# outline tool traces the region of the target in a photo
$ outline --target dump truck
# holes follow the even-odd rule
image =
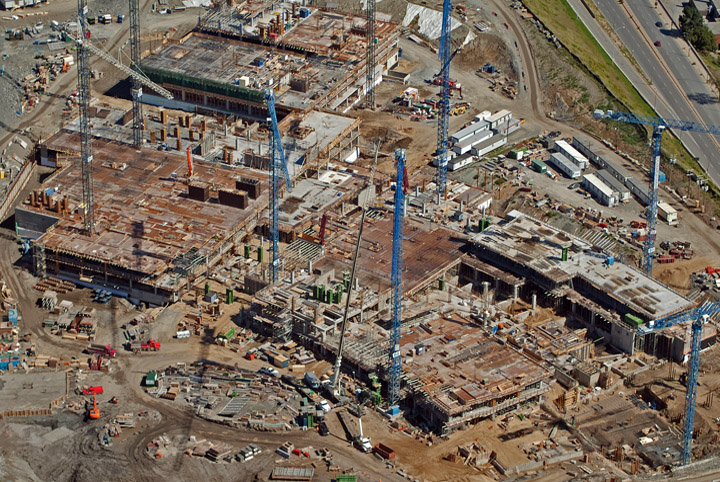
[[[142,351],[159,351],[161,346],[160,342],[157,342],[152,339],[151,338],[148,342],[144,343],[137,341],[128,342],[127,346],[129,350],[135,353]]]
[[[160,350],[161,345],[160,343],[155,341],[151,338],[148,342],[140,345],[140,349],[143,351],[156,351]]]
[[[110,345],[91,344],[86,348],[86,352],[90,354],[98,354],[111,357],[116,357],[116,350]]]

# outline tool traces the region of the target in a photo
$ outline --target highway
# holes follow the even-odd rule
[[[642,21],[633,9],[633,16],[648,35],[646,39],[621,5],[615,0],[597,0],[596,5],[667,105],[672,115],[677,119],[701,122],[707,124],[720,124],[720,111],[710,115],[710,111],[717,111],[717,104],[705,104],[702,111],[688,99],[685,94],[701,93],[704,83],[691,65],[674,40],[660,33],[661,28],[655,26],[655,22],[662,21],[648,0],[643,0],[643,5],[647,4],[647,10],[642,6],[633,6],[641,12]],[[711,135],[691,132],[675,132],[691,153],[697,157],[701,166],[716,184],[720,184],[720,161],[717,156],[719,150],[718,145]],[[672,55],[664,66],[664,57],[660,57],[659,51],[671,47],[671,43],[678,51],[671,51],[666,55]],[[652,45],[657,39],[662,41],[662,47]],[[693,96],[699,100],[708,101],[707,97]],[[673,76],[665,69],[672,69]],[[677,78],[679,71],[683,81]],[[667,18],[662,22],[667,25]],[[707,112],[709,117],[704,119]],[[710,91],[705,87],[710,96]]]
[[[698,73],[696,68],[691,63],[686,51],[688,48],[684,40],[680,37],[681,33],[671,25],[664,11],[655,8],[648,0],[638,3],[628,2],[627,6],[652,41],[660,40],[662,45],[655,50],[661,56],[686,95],[700,114],[705,122],[716,125],[720,124],[720,110],[717,103],[718,99],[706,82]],[[658,21],[663,22],[663,27],[655,26]]]

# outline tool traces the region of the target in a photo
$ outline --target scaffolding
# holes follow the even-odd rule
[[[46,261],[45,248],[43,244],[36,243],[34,246],[34,256],[35,276],[41,279],[45,279],[47,276],[47,266]]]

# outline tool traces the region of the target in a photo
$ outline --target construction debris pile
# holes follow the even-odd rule
[[[165,457],[171,457],[182,453],[186,456],[190,456],[202,458],[218,463],[245,462],[250,460],[264,451],[257,444],[251,443],[240,450],[224,442],[216,442],[205,439],[199,439],[192,435],[188,437],[173,437],[163,434],[148,444],[146,448],[146,455],[156,460]]]
[[[65,74],[74,63],[74,57],[67,53],[60,53],[53,56],[37,55],[39,61],[33,70],[33,73],[29,74],[22,79],[22,86],[24,90],[24,99],[21,105],[21,111],[24,112],[40,103],[41,98],[49,88],[50,84],[59,78],[61,74]]]
[[[157,385],[147,391],[157,397],[173,401],[179,398],[187,405],[193,408],[198,416],[220,423],[262,431],[275,431],[290,430],[297,426],[296,419],[300,413],[301,396],[292,386],[288,386],[275,376],[237,371],[233,368],[225,369],[219,366],[207,365],[198,362],[190,365],[180,364],[165,369],[158,378]]]

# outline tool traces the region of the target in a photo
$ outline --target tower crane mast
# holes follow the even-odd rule
[[[278,172],[281,168],[284,176],[283,178],[287,191],[292,192],[291,181],[282,144],[278,123],[275,105],[274,90],[270,88],[265,91],[265,97],[267,104],[270,117],[271,129],[270,150],[271,148],[270,169],[270,182],[271,186],[270,201],[270,213],[271,221],[270,225],[272,252],[271,281],[274,283],[279,280],[279,209],[280,173]]]
[[[142,146],[143,136],[142,90],[142,84],[137,77],[132,77],[132,84],[131,93],[133,105],[133,144],[138,148]],[[140,42],[139,33],[140,29],[139,10],[139,0],[129,0],[130,32],[131,60],[136,68],[140,65]]]
[[[395,153],[396,165],[396,178],[393,237],[391,275],[392,293],[392,330],[390,360],[390,380],[388,394],[388,401],[391,405],[399,402],[401,383],[401,354],[400,350],[402,301],[402,285],[404,225],[405,197],[407,193],[408,181],[405,167],[406,149],[397,149]]]
[[[376,67],[375,60],[376,51],[375,38],[376,0],[367,0],[366,13],[366,36],[367,40],[366,79],[366,101],[367,107],[371,110],[375,108],[375,71]]]
[[[449,123],[450,112],[449,105],[450,80],[449,76],[450,66],[450,60],[452,59],[451,44],[451,12],[452,6],[450,0],[444,0],[442,18],[442,25],[439,50],[439,56],[441,67],[440,77],[441,83],[441,100],[438,115],[436,160],[437,171],[436,174],[436,189],[439,197],[445,194],[447,178]]]
[[[95,229],[93,183],[92,162],[93,158],[92,143],[89,120],[90,84],[89,50],[88,48],[90,33],[86,19],[88,10],[87,0],[78,0],[78,29],[76,35],[78,67],[77,72],[78,77],[79,117],[81,141],[81,163],[83,194],[83,204],[82,208],[84,228],[88,235],[93,236]]]

